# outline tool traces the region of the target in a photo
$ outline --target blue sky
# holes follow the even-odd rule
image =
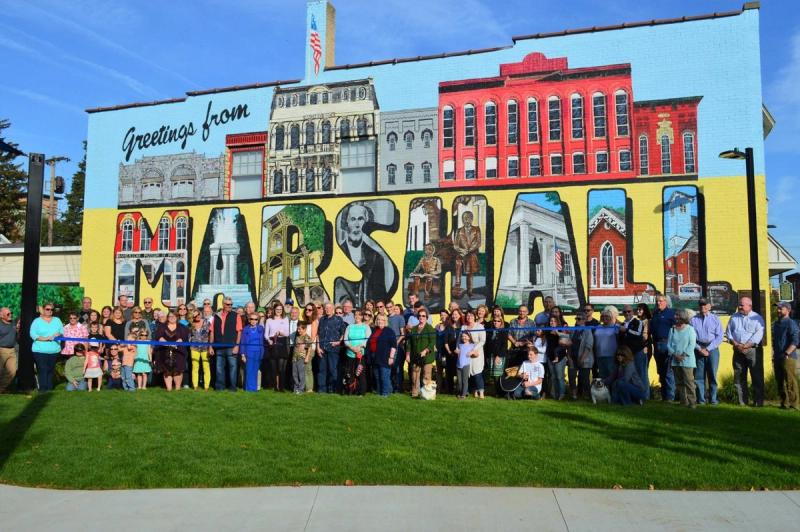
[[[0,20],[0,65],[4,74],[0,87],[0,116],[13,122],[8,137],[27,151],[70,156],[74,162],[62,165],[58,173],[68,178],[74,172],[88,125],[84,108],[182,96],[189,90],[301,77],[304,69],[305,7],[304,0],[174,0],[170,2],[94,0],[4,0]],[[338,64],[511,44],[510,36],[650,19],[676,17],[740,9],[741,0],[674,0],[669,2],[640,0],[505,0],[438,0],[434,2],[338,0],[336,60]],[[779,123],[765,144],[771,222],[779,227],[772,232],[800,260],[800,233],[793,230],[790,216],[800,197],[797,165],[791,164],[800,152],[800,14],[785,0],[763,0],[761,11],[761,52],[764,101]]]

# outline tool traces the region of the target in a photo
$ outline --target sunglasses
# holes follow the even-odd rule
[[[224,306],[229,307],[233,306],[232,305],[232,303],[224,303]]]
[[[141,314],[141,311],[137,310],[132,311],[133,314]]]
[[[154,302],[152,301],[147,300],[143,302],[145,303],[143,304],[151,304]]]
[[[42,310],[47,311],[53,312],[51,311],[53,311],[53,307],[46,307]]]
[[[250,318],[249,321],[252,322],[256,322],[259,320],[256,318]]]
[[[421,314],[420,313],[419,318],[427,318],[427,315],[423,314]]]

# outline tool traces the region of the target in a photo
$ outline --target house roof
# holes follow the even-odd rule
[[[588,226],[589,233],[591,233],[601,221],[605,221],[613,228],[619,232],[622,236],[626,236],[626,225],[624,220],[615,212],[603,206],[590,220]]]

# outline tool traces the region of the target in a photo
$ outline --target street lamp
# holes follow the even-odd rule
[[[747,147],[743,153],[737,148],[719,153],[719,158],[728,159],[745,160],[746,166],[746,175],[750,258],[751,290],[751,297],[754,309],[763,317],[765,314],[762,304],[760,285],[759,253],[758,238],[757,208],[756,199],[753,148]],[[754,382],[754,390],[762,390],[762,397],[755,397],[756,404],[760,406],[763,402],[764,375],[763,368],[763,350],[760,345],[757,349],[756,370],[752,380],[760,382],[760,387]]]

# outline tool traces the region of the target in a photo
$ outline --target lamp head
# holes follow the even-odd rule
[[[737,159],[741,160],[746,159],[746,154],[738,149],[737,147],[732,150],[727,150],[720,153],[718,157],[725,159]]]

